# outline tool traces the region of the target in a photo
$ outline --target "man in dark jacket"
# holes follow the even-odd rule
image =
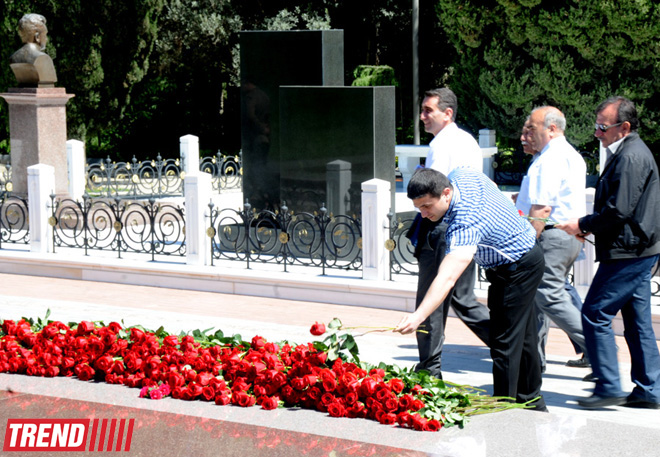
[[[593,213],[579,219],[574,219],[558,226],[568,233],[582,238],[592,232],[595,236],[596,260],[600,262],[582,309],[583,330],[596,384],[592,397],[578,399],[580,406],[591,409],[620,405],[647,408],[660,408],[660,357],[652,325],[650,306],[650,278],[660,253],[660,183],[657,166],[651,152],[636,132],[639,124],[634,102],[622,97],[612,97],[600,104],[596,112],[595,136],[599,139],[608,156],[597,185]],[[636,386],[627,398],[621,388],[614,333],[610,324],[619,310],[623,318],[626,341],[630,349],[632,366],[631,377]]]

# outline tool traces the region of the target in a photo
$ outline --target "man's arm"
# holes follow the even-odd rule
[[[434,311],[440,306],[451,291],[458,279],[465,270],[472,260],[473,255],[464,252],[446,255],[441,263],[437,274],[426,294],[424,298],[415,312],[401,319],[394,331],[404,334],[412,333],[416,331],[421,323]]]

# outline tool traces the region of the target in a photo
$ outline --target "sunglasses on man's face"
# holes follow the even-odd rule
[[[601,132],[605,132],[610,128],[619,126],[623,124],[623,122],[619,122],[619,123],[609,125],[596,123],[595,126],[595,130],[600,130]]]

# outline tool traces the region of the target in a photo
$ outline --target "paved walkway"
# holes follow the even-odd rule
[[[6,419],[17,417],[137,417],[141,425],[135,432],[130,455],[351,455],[526,456],[660,456],[660,411],[617,407],[594,411],[579,410],[574,400],[590,394],[591,385],[580,380],[589,370],[565,367],[565,361],[575,357],[564,333],[552,328],[548,348],[548,369],[544,376],[543,393],[551,412],[513,411],[474,417],[464,429],[450,428],[437,433],[422,433],[385,426],[366,420],[335,419],[318,412],[294,410],[264,411],[258,408],[221,407],[201,402],[187,402],[169,399],[158,401],[138,399],[136,389],[84,382],[73,379],[43,379],[0,374],[0,433],[6,426]],[[0,294],[0,318],[41,317],[50,309],[50,318],[67,322],[84,320],[122,321],[127,325],[140,324],[154,329],[162,325],[171,332],[220,327],[226,334],[239,333],[246,339],[258,334],[272,341],[306,342],[312,340],[308,330],[315,321],[326,322],[337,316],[348,326],[394,326],[403,314],[399,311],[257,297],[43,277],[0,274],[0,282],[5,285]],[[491,363],[488,350],[457,319],[449,318],[443,364],[446,380],[492,390]],[[417,355],[414,337],[388,333],[369,334],[357,339],[363,360],[409,366],[415,363]],[[629,377],[630,362],[625,341],[618,337],[620,365],[626,389],[632,389]]]

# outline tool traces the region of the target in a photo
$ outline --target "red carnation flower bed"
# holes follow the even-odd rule
[[[241,341],[239,337],[225,337],[220,331],[209,337],[197,331],[185,336],[168,335],[161,330],[152,332],[136,327],[125,329],[115,321],[106,326],[86,321],[69,325],[57,321],[35,325],[30,321],[23,319],[17,322],[8,319],[2,322],[0,340],[0,372],[16,373],[34,376],[75,376],[83,381],[94,379],[141,389],[139,396],[157,399],[170,395],[175,399],[209,401],[221,405],[231,404],[243,407],[258,405],[269,410],[282,406],[315,409],[336,417],[363,418],[423,431],[437,431],[445,424],[463,424],[471,402],[476,397],[490,399],[488,410],[497,410],[500,402],[467,391],[445,388],[450,394],[441,396],[438,387],[424,388],[414,380],[428,377],[416,378],[404,370],[398,369],[400,376],[390,370],[347,361],[339,357],[329,361],[329,351],[316,348],[323,343],[310,343],[297,345],[272,343],[259,336],[252,338],[251,342]],[[510,402],[498,409],[508,409]],[[431,378],[444,386],[442,381]]]

